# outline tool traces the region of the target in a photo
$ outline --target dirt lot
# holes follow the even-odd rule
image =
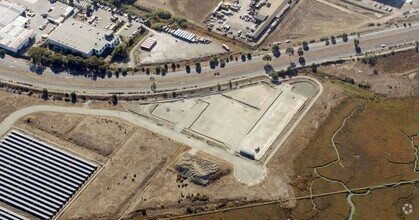
[[[137,198],[147,186],[154,175],[160,171],[182,145],[169,139],[142,128],[137,128],[133,134],[113,155],[100,172],[78,197],[68,208],[64,213],[62,219],[117,219]],[[117,131],[120,129],[109,129],[109,131]],[[103,128],[101,130],[108,130]]]
[[[355,83],[368,82],[371,84],[371,90],[375,93],[388,97],[404,97],[413,95],[419,93],[419,62],[415,62],[419,59],[419,54],[412,50],[404,53],[400,53],[394,56],[390,55],[385,57],[378,58],[377,64],[373,66],[359,62],[348,62],[341,64],[323,67],[318,68],[320,72],[343,79],[348,78],[354,79]],[[373,73],[375,69],[377,73]]]
[[[182,16],[188,19],[189,21],[202,26],[202,21],[216,6],[221,0],[208,0],[204,1],[188,0],[155,0],[153,1],[137,1],[136,4],[143,5],[147,7],[154,8],[158,8],[168,10],[176,14],[177,15]]]
[[[283,41],[287,39],[315,39],[324,36],[328,36],[342,32],[353,30],[364,25],[371,18],[349,11],[343,11],[320,2],[316,0],[301,0],[296,6],[296,7],[289,12],[286,17],[279,25],[265,40],[262,45],[265,47],[270,43],[278,41]]]
[[[55,135],[75,144],[102,155],[103,156],[108,157],[128,139],[135,129],[133,125],[121,120],[111,118],[107,118],[92,116],[86,116],[70,114],[50,113],[39,113],[24,118],[23,121],[31,126]],[[102,128],[106,126],[106,130]]]
[[[193,210],[211,210],[222,207],[252,202],[272,200],[278,197],[287,196],[287,186],[283,181],[280,173],[274,173],[269,176],[269,179],[260,185],[249,187],[239,183],[235,178],[231,172],[205,187],[192,183],[187,180],[183,181],[188,185],[182,188],[182,183],[177,181],[178,173],[169,165],[156,179],[144,193],[142,197],[145,199],[138,201],[129,212],[134,215],[141,215],[141,210],[146,210],[149,217],[177,215],[187,213],[187,207],[193,207]],[[216,162],[220,165],[221,169],[225,169],[232,170],[231,165],[212,156],[200,152],[196,155],[202,158]],[[193,194],[198,195],[196,194],[208,196],[209,201],[192,201],[186,197]]]

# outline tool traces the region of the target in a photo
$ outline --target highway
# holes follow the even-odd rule
[[[4,82],[9,82],[25,84],[29,84],[39,88],[47,88],[51,90],[64,92],[73,91],[80,93],[102,95],[100,94],[119,93],[134,93],[150,91],[151,80],[149,76],[145,75],[129,75],[125,77],[115,78],[99,78],[95,80],[81,76],[75,76],[65,73],[55,74],[48,68],[40,75],[30,72],[27,61],[16,59],[8,56],[0,62],[0,79]],[[175,72],[170,72],[165,76],[154,76],[157,86],[157,90],[164,90],[184,88],[199,87],[225,82],[233,78],[257,76],[265,74],[264,69],[266,62],[262,60],[262,54],[244,62],[239,57],[239,61],[231,61],[223,68],[218,67],[214,70],[207,66],[203,67],[201,73],[197,74],[192,66],[192,72],[188,74],[184,70]],[[386,48],[397,45],[401,45],[419,40],[419,24],[414,24],[410,27],[404,27],[385,29],[381,31],[360,35],[360,46],[363,52],[368,51],[381,51],[381,45],[385,44]],[[350,36],[348,42],[343,42],[342,39],[338,39],[336,44],[325,45],[324,42],[309,44],[310,49],[304,55],[306,65],[345,58],[356,55],[354,48],[353,39],[357,36]],[[273,56],[270,64],[277,70],[290,66],[289,56],[285,52],[285,48],[281,48],[281,55],[277,58]],[[296,54],[290,58],[299,67],[301,66],[298,61],[298,55]],[[214,76],[214,72],[219,72],[220,76]],[[295,47],[295,53],[297,53],[297,47]]]

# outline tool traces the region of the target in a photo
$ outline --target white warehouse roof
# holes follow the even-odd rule
[[[18,17],[24,13],[26,9],[26,7],[24,6],[9,2],[10,1],[0,1],[0,29],[11,23],[13,21]]]

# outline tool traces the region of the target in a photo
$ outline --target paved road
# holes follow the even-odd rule
[[[76,91],[84,93],[97,94],[107,94],[111,92],[137,92],[150,91],[150,81],[148,76],[142,75],[131,75],[117,79],[113,78],[99,79],[95,81],[81,77],[77,77],[66,74],[55,74],[48,69],[41,75],[30,73],[26,62],[8,57],[0,61],[0,79],[7,81],[24,83],[33,85],[40,88],[48,88],[53,90],[70,91]],[[254,56],[252,60],[244,62],[241,61],[228,63],[225,68],[217,68],[214,70],[208,67],[204,67],[201,74],[193,73],[188,74],[183,71],[171,72],[164,77],[159,76],[155,77],[158,85],[158,90],[164,90],[178,88],[184,88],[197,86],[199,87],[220,82],[224,82],[230,79],[241,77],[255,76],[264,74],[263,68],[266,62],[262,60],[262,56]],[[382,43],[390,46],[403,44],[419,40],[419,24],[413,24],[412,27],[403,28],[405,27],[387,29],[377,32],[361,35],[360,40],[360,45],[363,51],[380,51]],[[355,54],[353,43],[353,36],[347,42],[343,42],[340,38],[336,44],[327,46],[322,42],[314,44],[310,44],[310,50],[305,53],[306,65],[348,57]],[[289,58],[282,49],[280,58],[275,58],[269,63],[276,69],[289,67]],[[301,66],[298,62],[298,55],[293,55],[292,60],[297,66]],[[219,72],[221,76],[215,77],[212,73]]]

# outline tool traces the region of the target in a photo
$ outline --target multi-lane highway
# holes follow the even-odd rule
[[[124,93],[150,91],[150,87],[151,83],[149,77],[145,75],[129,75],[118,79],[114,78],[109,78],[93,80],[82,76],[74,76],[64,73],[56,74],[47,68],[41,76],[30,72],[27,62],[23,60],[18,60],[11,57],[8,57],[0,61],[0,79],[4,82],[8,82],[29,84],[39,88],[46,88],[59,91],[76,91],[91,94],[106,94],[114,92],[120,92]],[[198,74],[193,70],[189,75],[184,71],[170,72],[165,76],[154,76],[158,86],[158,90],[164,90],[178,88],[199,87],[220,82],[224,82],[232,78],[256,76],[265,74],[264,67],[266,63],[260,55],[244,62],[240,60],[228,63],[224,68],[217,67],[215,70],[208,67],[202,67],[202,73]],[[387,29],[380,31],[361,35],[359,39],[361,47],[363,51],[381,51],[381,45],[385,44],[386,48],[397,45],[401,45],[419,40],[419,24],[414,24],[410,27],[403,27]],[[348,57],[352,55],[356,55],[354,47],[353,40],[357,36],[351,36],[347,42],[343,42],[342,39],[338,39],[336,44],[325,45],[325,43],[321,42],[309,45],[310,49],[304,55],[306,65],[339,59]],[[289,58],[285,53],[285,48],[281,48],[281,56],[277,58],[273,56],[273,60],[269,63],[276,69],[286,68],[290,65]],[[298,54],[290,57],[293,62],[299,67]],[[219,72],[220,76],[214,76],[214,72]]]

